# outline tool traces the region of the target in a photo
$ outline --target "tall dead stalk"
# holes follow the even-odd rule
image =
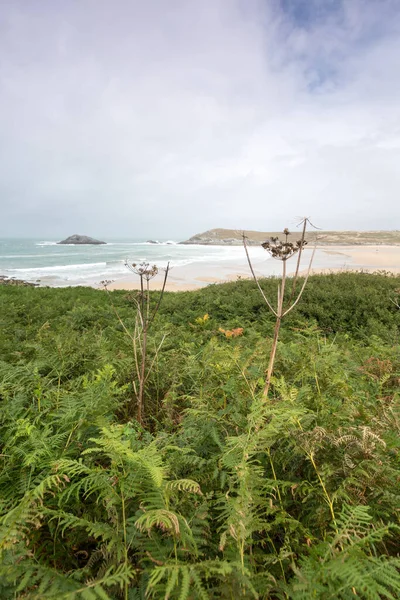
[[[156,350],[156,355],[148,368],[147,365],[148,337],[149,330],[158,312],[164,294],[170,268],[170,263],[164,270],[164,278],[160,294],[154,308],[151,308],[150,295],[150,281],[158,274],[159,270],[157,266],[145,262],[138,264],[125,262],[125,266],[135,275],[139,277],[140,290],[136,295],[131,297],[135,305],[136,309],[135,327],[133,333],[128,329],[121,318],[112,301],[111,302],[114,311],[125,332],[132,341],[133,352],[136,375],[133,379],[132,384],[136,399],[137,409],[137,420],[143,426],[145,415],[145,405],[144,400],[145,384],[154,365],[157,356],[164,339]],[[108,286],[109,281],[103,281],[102,283],[106,291],[109,293]]]
[[[281,240],[277,237],[272,237],[261,245],[273,258],[282,261],[282,277],[281,282],[278,286],[277,303],[275,308],[262,289],[251,262],[250,258],[245,234],[243,232],[243,243],[251,273],[264,300],[269,309],[275,315],[275,326],[271,350],[268,365],[264,390],[263,397],[267,398],[273,373],[277,347],[282,319],[296,306],[300,299],[306,286],[310,272],[316,249],[316,243],[311,256],[306,274],[301,288],[295,299],[294,298],[299,275],[300,263],[302,252],[307,243],[305,238],[307,226],[309,222],[308,217],[301,220],[302,230],[301,238],[294,243],[289,241],[290,231],[286,228],[283,230],[284,240]],[[285,292],[287,281],[287,260],[296,254],[298,258],[295,272],[293,277],[291,293],[287,302],[285,302]]]
[[[400,308],[400,296],[396,296],[395,298],[391,298],[390,300],[399,310]],[[394,291],[398,293],[398,294],[400,293],[400,289]]]

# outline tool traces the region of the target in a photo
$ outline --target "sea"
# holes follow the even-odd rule
[[[183,245],[171,239],[154,243],[138,240],[110,240],[104,245],[59,245],[56,240],[42,239],[0,239],[0,275],[10,278],[15,278],[43,285],[59,287],[85,285],[98,286],[102,280],[125,280],[131,277],[125,263],[135,263],[148,262],[162,268],[169,262],[174,268],[192,264],[211,263],[217,266],[232,263],[244,263],[244,247],[236,246]]]

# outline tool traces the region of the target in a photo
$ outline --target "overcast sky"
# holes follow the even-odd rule
[[[400,0],[0,0],[0,236],[58,237],[78,233],[104,237],[184,237],[214,227],[273,230],[295,222],[296,216],[307,215],[323,229],[400,229]]]

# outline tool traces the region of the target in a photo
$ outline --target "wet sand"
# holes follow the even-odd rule
[[[400,246],[324,246],[316,250],[312,267],[312,274],[346,271],[364,271],[368,272],[387,271],[400,274]],[[196,263],[171,269],[166,288],[167,291],[185,291],[194,290],[211,284],[237,280],[239,278],[247,278],[251,276],[244,252],[242,260],[202,263]],[[279,276],[281,272],[281,262],[273,259],[266,253],[264,260],[254,259],[253,267],[258,277],[273,276]],[[121,289],[130,290],[139,288],[138,282],[132,276],[116,281],[109,285],[110,290]],[[308,247],[303,253],[300,268],[302,275],[307,271],[312,249]],[[162,285],[163,273],[160,273],[150,284],[151,289],[160,289]],[[287,269],[288,275],[293,274],[296,268],[297,257],[295,256],[287,262]],[[249,251],[251,257],[252,247]]]

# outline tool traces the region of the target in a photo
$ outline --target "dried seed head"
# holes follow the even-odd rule
[[[295,254],[308,243],[304,240],[298,240],[295,244],[287,240],[287,238],[290,234],[289,230],[286,227],[283,232],[286,237],[285,241],[280,240],[278,237],[272,237],[267,241],[262,244],[262,247],[269,252],[272,257],[281,260],[285,261],[289,258]]]
[[[158,267],[155,265],[150,265],[149,263],[143,262],[139,264],[135,263],[130,264],[127,262],[125,262],[125,266],[134,273],[140,277],[148,281],[155,277],[158,272]]]
[[[106,289],[112,282],[113,284],[113,280],[104,280],[100,282],[100,286],[101,285]]]

